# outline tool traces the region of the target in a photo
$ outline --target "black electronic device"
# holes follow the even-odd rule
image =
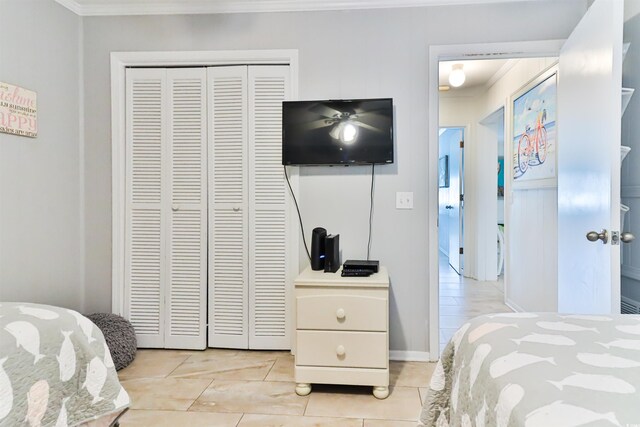
[[[345,269],[343,265],[341,276],[346,277],[367,277],[373,274],[375,273],[369,269]]]
[[[391,98],[375,99],[332,100],[320,101],[283,101],[282,122],[282,165],[344,165],[367,164],[384,164],[393,163],[394,144],[393,127],[393,103]]]
[[[324,272],[331,272],[335,273],[341,266],[339,252],[339,234],[335,235],[327,235],[324,240],[325,240],[325,251],[324,268]]]
[[[327,234],[326,229],[318,227],[313,229],[312,235],[311,250],[311,268],[316,271],[324,269],[325,261],[325,238]]]
[[[379,270],[379,261],[375,260],[346,260],[343,266],[343,270],[367,270],[372,272],[370,273],[377,273]]]

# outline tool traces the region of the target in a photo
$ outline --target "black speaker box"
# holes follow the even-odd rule
[[[325,251],[324,268],[324,272],[335,272],[339,269],[341,264],[339,254],[339,234],[337,235],[330,235],[326,236],[325,241]]]
[[[325,238],[327,234],[325,229],[321,227],[313,228],[312,236],[311,249],[311,266],[312,270],[323,270],[325,265]]]

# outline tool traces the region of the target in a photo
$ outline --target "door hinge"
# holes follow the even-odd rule
[[[460,148],[464,148],[464,141],[460,141]]]
[[[459,254],[462,255],[463,253],[464,252],[462,247],[460,247],[459,250]]]
[[[460,202],[463,202],[464,200],[464,195],[462,194],[460,194]]]

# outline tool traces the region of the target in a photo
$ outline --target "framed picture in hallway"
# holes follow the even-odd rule
[[[557,64],[540,74],[511,96],[512,118],[511,126],[512,142],[513,170],[513,189],[525,189],[557,186]]]

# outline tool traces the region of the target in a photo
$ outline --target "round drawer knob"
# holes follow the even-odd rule
[[[174,204],[173,206],[172,204],[172,209],[174,212],[179,211],[180,207],[180,205]]]
[[[340,345],[336,348],[336,354],[341,357],[345,355],[345,350],[344,346]]]
[[[341,320],[345,318],[345,313],[344,309],[341,308],[336,311],[336,315],[337,319]]]

